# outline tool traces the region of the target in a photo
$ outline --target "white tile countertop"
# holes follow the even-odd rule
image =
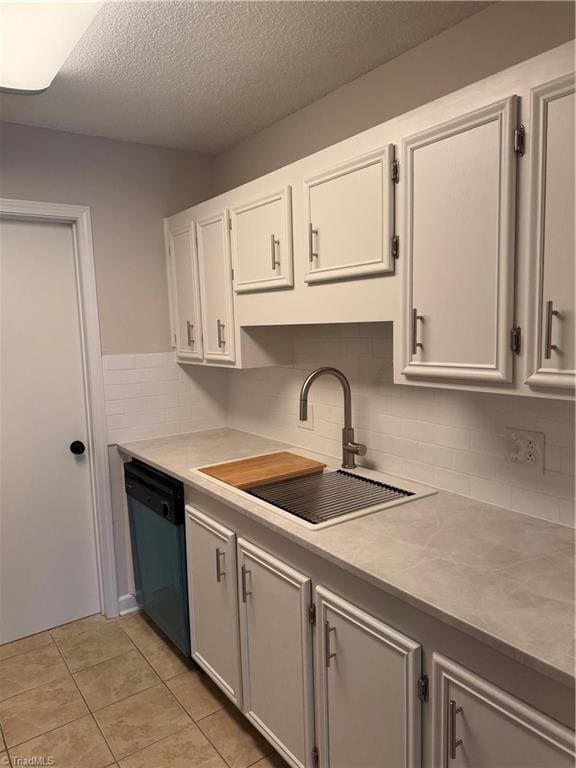
[[[283,514],[272,510],[244,492],[196,471],[198,467],[286,449],[336,465],[335,459],[244,432],[230,429],[215,429],[118,445],[122,452],[143,461],[223,501],[244,514],[363,579],[530,666],[566,684],[574,683],[574,531],[570,528],[479,502],[453,493],[441,492],[319,530],[311,530]],[[391,478],[370,472],[373,478]]]

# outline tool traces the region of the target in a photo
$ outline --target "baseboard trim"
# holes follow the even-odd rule
[[[118,602],[118,607],[119,615],[126,615],[135,612],[139,610],[136,600],[135,596],[131,594],[127,594],[119,597]]]

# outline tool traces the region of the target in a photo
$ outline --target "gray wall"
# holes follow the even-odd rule
[[[162,218],[210,196],[210,159],[179,151],[0,122],[0,197],[85,205],[91,208],[99,310],[103,353],[132,353],[165,351],[169,349],[169,328]]]
[[[214,167],[214,194],[223,192],[414,108],[568,41],[574,37],[574,4],[567,2],[498,2],[437,36],[294,113],[217,156]]]

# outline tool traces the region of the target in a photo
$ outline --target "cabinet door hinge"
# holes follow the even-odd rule
[[[232,220],[230,216],[228,216],[228,229],[231,230],[232,230]]]
[[[421,702],[427,702],[429,695],[429,679],[427,675],[421,675],[418,680],[417,685],[417,691],[418,697]]]
[[[308,611],[308,620],[311,625],[315,626],[316,624],[316,607],[314,603],[313,603],[309,606]]]
[[[398,259],[399,257],[399,236],[395,234],[392,238],[391,243],[391,250],[392,258],[394,259]]]
[[[511,329],[510,345],[513,353],[519,354],[521,350],[521,327],[516,326]]]
[[[312,751],[312,758],[313,768],[318,768],[319,766],[319,751],[317,747],[314,747]]]
[[[524,125],[521,125],[515,129],[514,134],[514,152],[521,156],[525,155],[525,129]]]
[[[231,273],[232,283],[234,280],[234,268],[231,269]]]
[[[392,169],[391,178],[394,183],[399,183],[400,177],[400,166],[399,161],[396,159],[392,161]]]

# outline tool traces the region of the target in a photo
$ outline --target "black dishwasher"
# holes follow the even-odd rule
[[[137,604],[150,619],[186,656],[190,656],[190,638],[188,604],[185,533],[184,490],[181,482],[137,460],[133,460],[124,466],[126,491],[127,495]]]

